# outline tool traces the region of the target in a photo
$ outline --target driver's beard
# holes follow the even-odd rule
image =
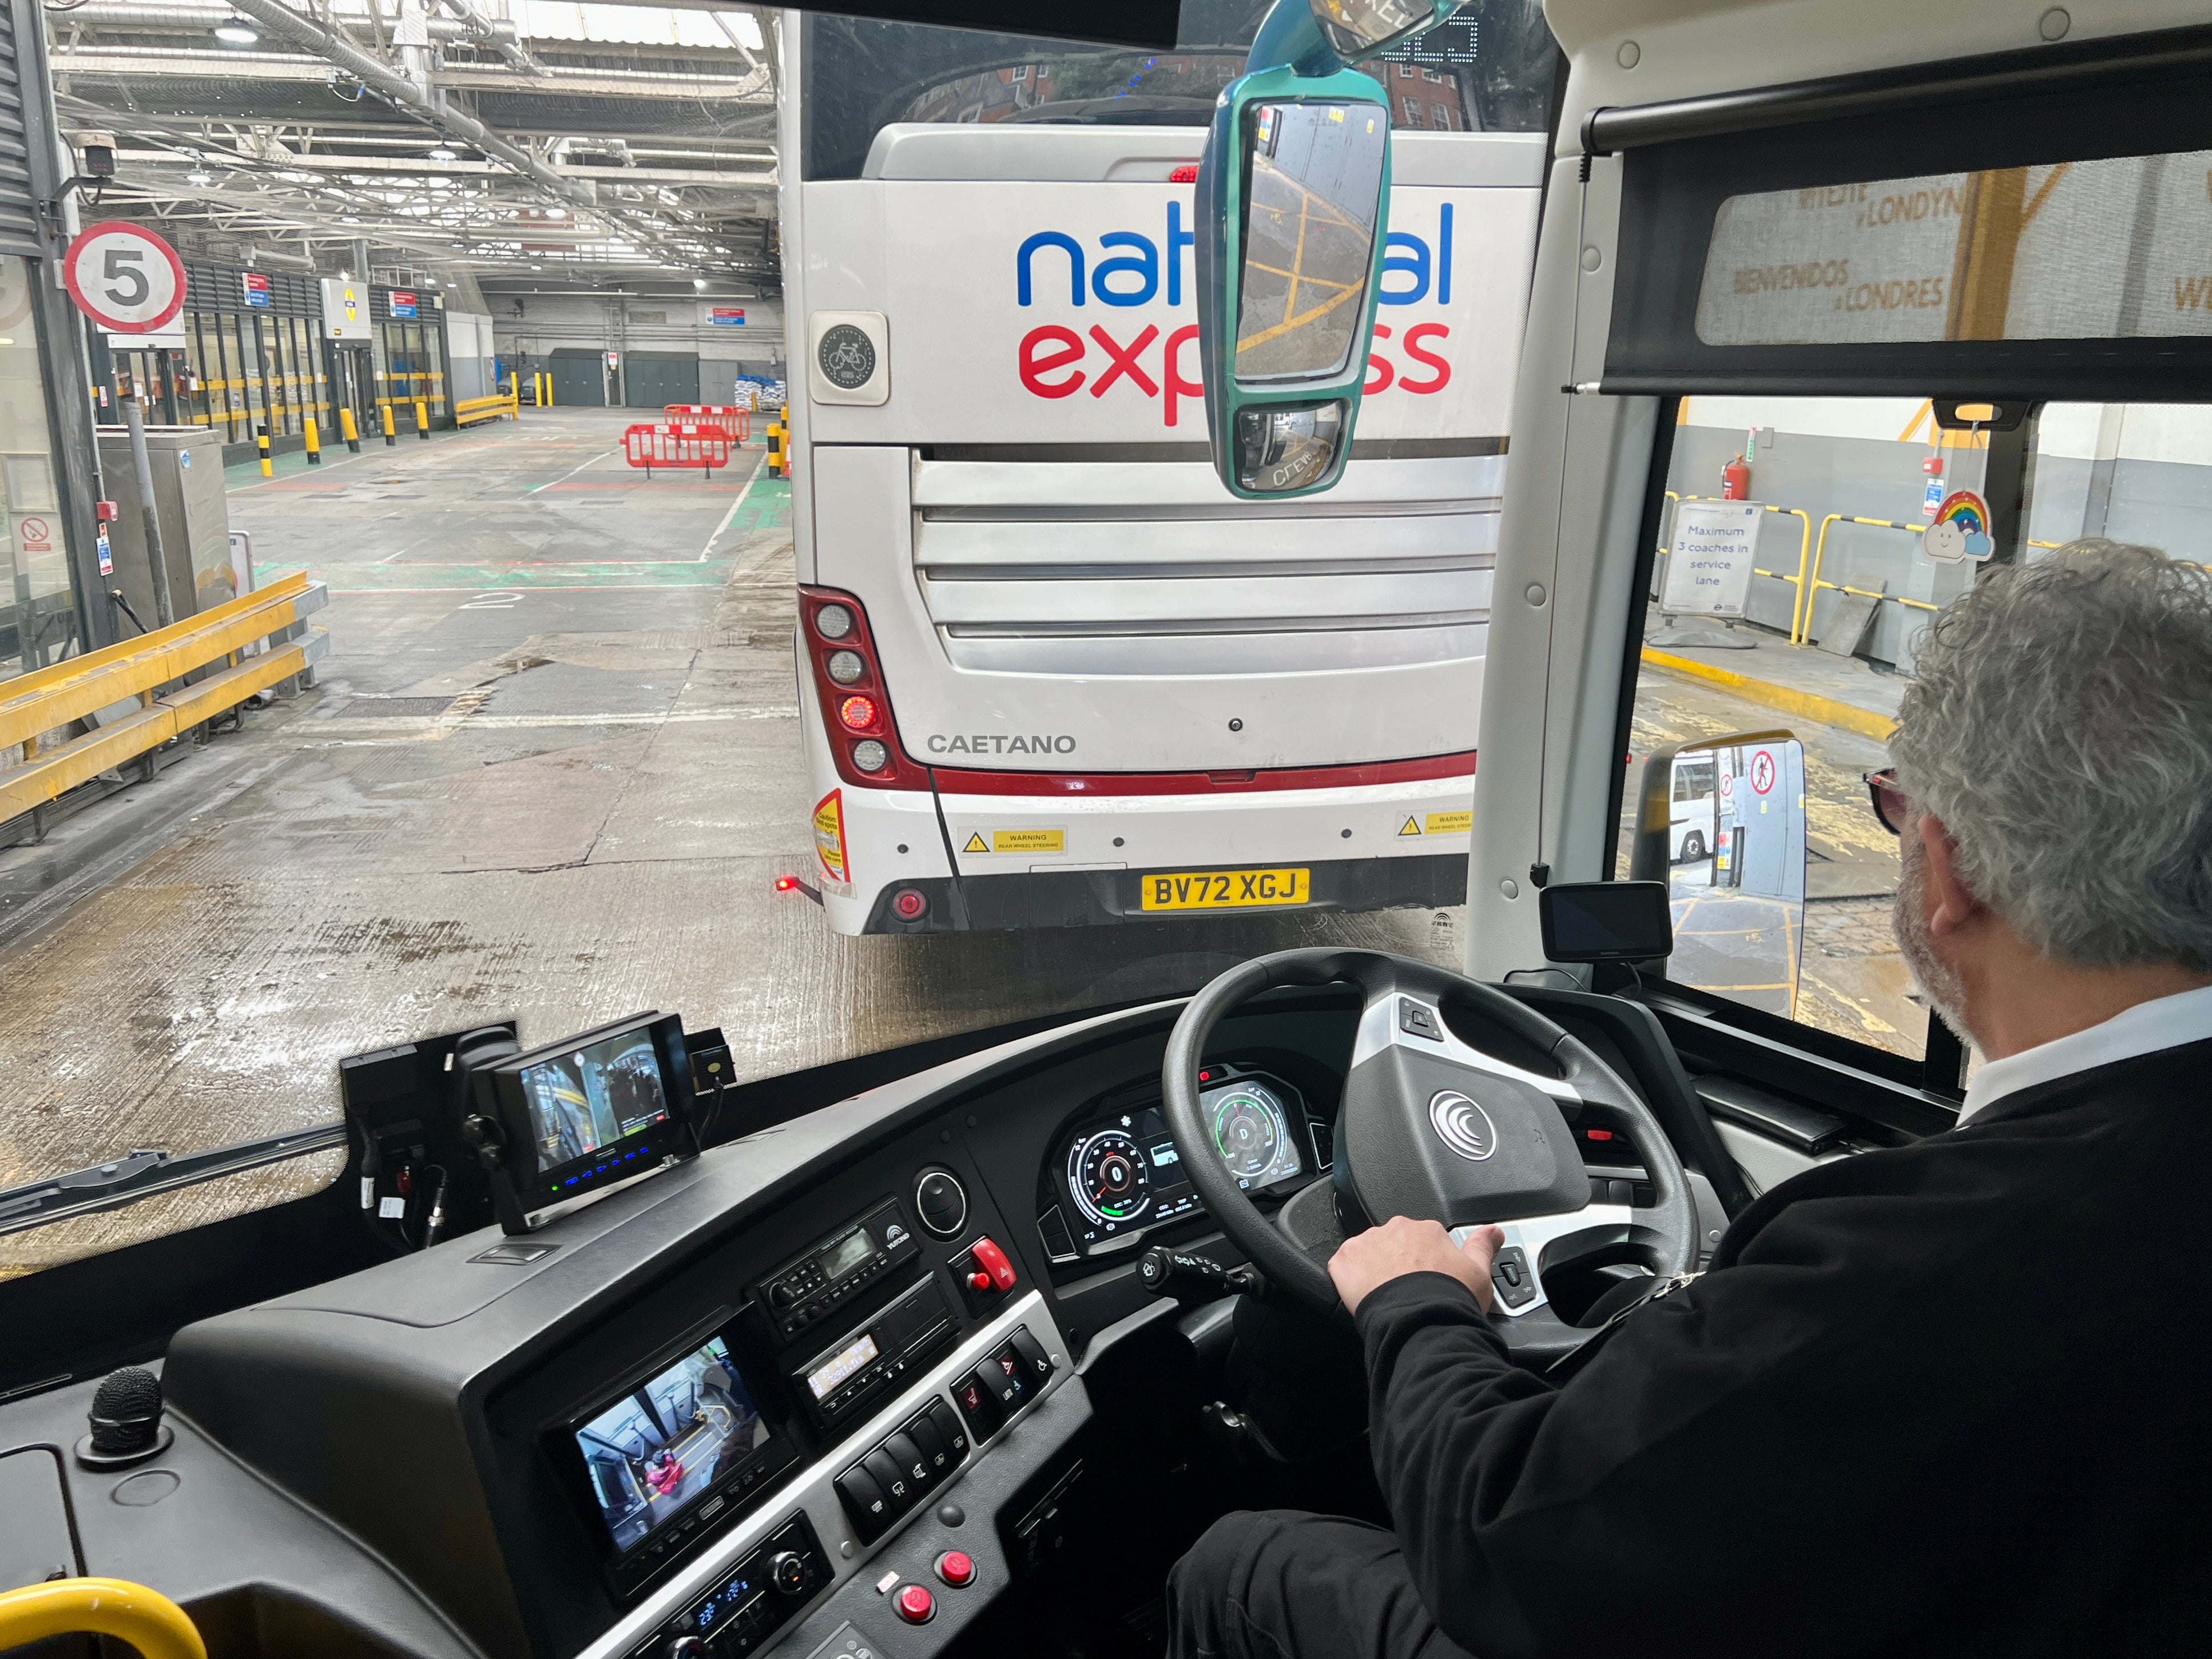
[[[1893,929],[1904,957],[1934,1011],[1963,1043],[1972,1041],[1964,1022],[1966,992],[1961,976],[1936,956],[1925,920],[1926,872],[1927,854],[1915,835],[1908,834],[1900,842],[1901,872],[1894,898]]]

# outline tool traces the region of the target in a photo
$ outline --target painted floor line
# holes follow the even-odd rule
[[[532,494],[563,482],[599,461],[616,453],[615,450],[610,449],[595,454],[560,477],[533,488],[524,494]]]
[[[715,543],[726,530],[746,500],[753,485],[765,467],[766,457],[763,453],[716,529],[709,537],[695,562],[705,562]]]
[[[343,716],[323,721],[309,721],[298,728],[297,735],[311,742],[326,738],[441,738],[455,731],[504,731],[647,726],[797,719],[799,711],[793,708],[681,710],[665,713],[596,714],[488,714],[465,713],[460,716]]]

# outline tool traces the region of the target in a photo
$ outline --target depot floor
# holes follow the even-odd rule
[[[617,448],[626,412],[554,410],[428,442],[234,475],[231,510],[264,574],[306,567],[331,590],[321,684],[61,827],[46,848],[0,852],[0,1188],[82,1168],[139,1146],[194,1152],[329,1122],[339,1115],[336,1064],[344,1054],[508,1017],[530,1042],[651,1006],[726,1030],[742,1075],[763,1076],[963,1029],[1188,988],[1246,955],[1300,944],[1351,940],[1456,963],[1463,949],[1462,912],[1226,918],[1068,932],[843,939],[775,878],[812,865],[792,663],[793,600],[787,487],[766,477],[757,445],[720,476],[632,472]],[[0,1240],[0,1275],[166,1232],[309,1190],[337,1173],[330,1152]],[[1637,741],[1772,724],[1706,687],[1646,678]],[[1823,1021],[1863,1031],[1900,1015],[1902,981],[1869,945],[1824,975]],[[1862,760],[1855,749],[1812,779],[1839,825]],[[1878,872],[1855,904],[1887,908]]]

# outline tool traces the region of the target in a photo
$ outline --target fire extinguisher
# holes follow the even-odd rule
[[[1723,468],[1723,500],[1744,501],[1749,499],[1751,485],[1751,469],[1742,454],[1739,454]]]

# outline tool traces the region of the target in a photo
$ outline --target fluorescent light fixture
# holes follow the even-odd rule
[[[427,152],[428,159],[439,161],[451,161],[457,159],[457,153],[449,147],[440,145]]]
[[[707,280],[702,277],[696,277],[693,279],[695,289],[703,291],[708,285]]]
[[[216,40],[227,46],[246,48],[257,46],[261,39],[258,30],[243,18],[234,17],[214,27],[211,32]]]
[[[206,186],[213,184],[214,179],[212,175],[204,171],[195,170],[185,175],[188,183],[196,186]]]

